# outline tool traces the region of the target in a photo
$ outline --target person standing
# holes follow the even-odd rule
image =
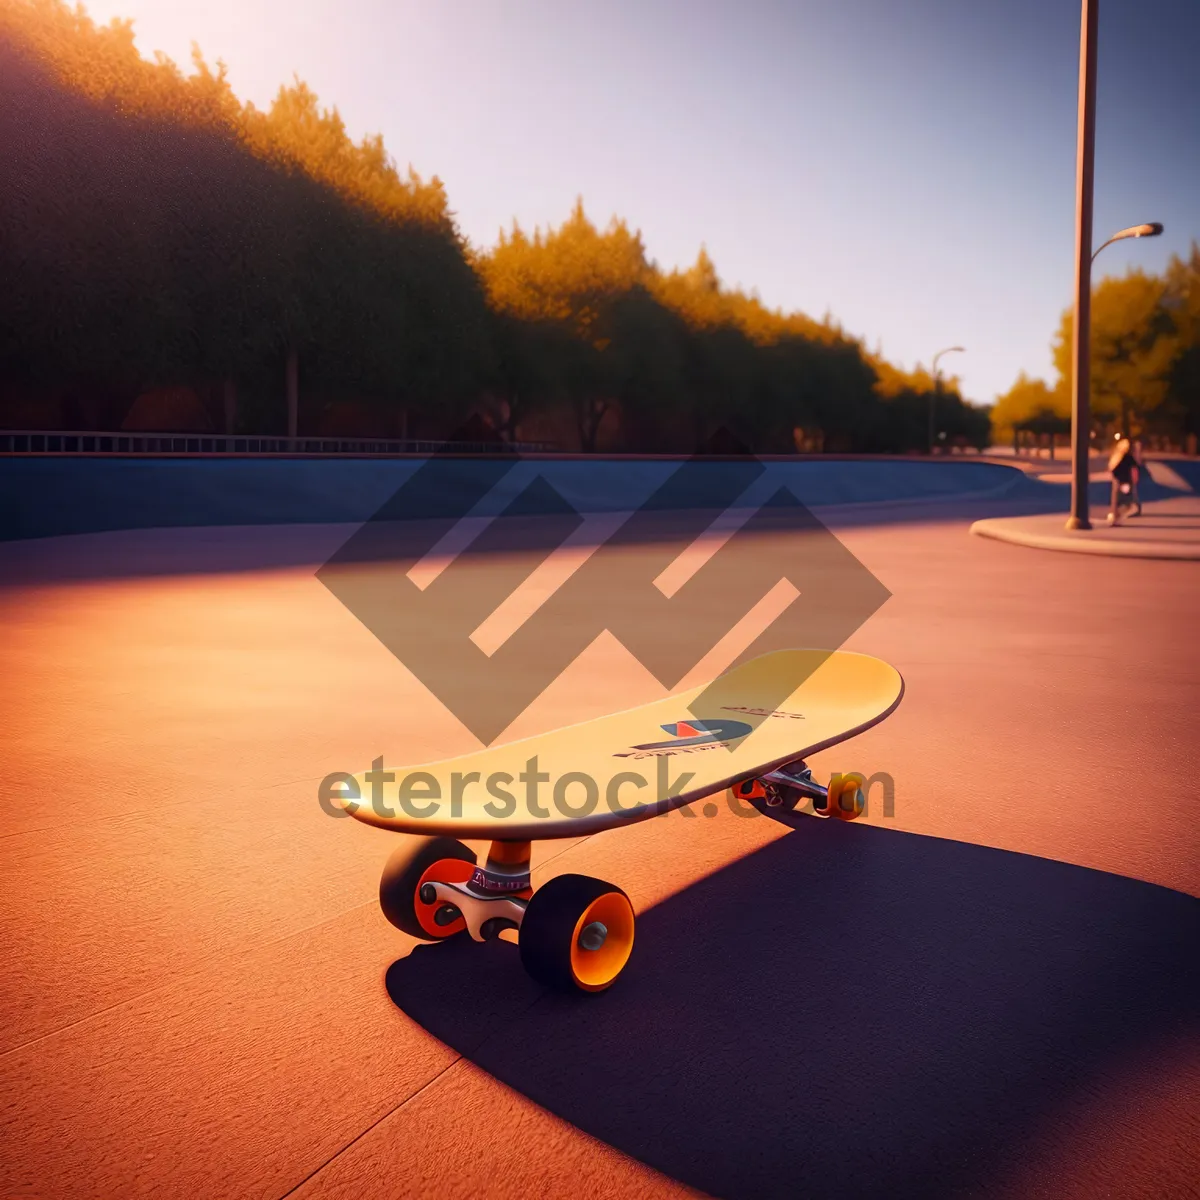
[[[1111,509],[1107,516],[1108,523],[1113,525],[1120,524],[1122,509],[1129,507],[1136,464],[1130,440],[1121,437],[1110,456],[1108,463],[1112,481],[1111,500]]]

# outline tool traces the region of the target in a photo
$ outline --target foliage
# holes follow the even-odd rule
[[[1063,421],[1069,423],[1070,411],[1069,397],[1063,388],[1051,389],[1042,379],[1031,379],[1022,371],[1008,392],[998,397],[991,411],[992,430],[997,441],[1007,442],[1012,439],[1015,428],[1034,429],[1039,432],[1059,432]]]
[[[1173,258],[1165,274],[1162,304],[1166,340],[1170,349],[1170,362],[1165,372],[1165,393],[1156,415],[1158,425],[1176,435],[1200,435],[1200,247],[1193,243],[1188,259]]]
[[[1164,296],[1163,280],[1133,268],[1125,276],[1104,278],[1093,291],[1091,322],[1091,405],[1094,416],[1104,423],[1112,422],[1128,433],[1134,413],[1146,420],[1165,399],[1165,377],[1173,350],[1162,304]],[[1073,312],[1066,309],[1053,345],[1054,362],[1061,382],[1072,378]]]
[[[141,59],[128,21],[101,27],[61,0],[0,0],[0,143],[11,148],[0,209],[0,383],[17,382],[65,397],[107,396],[102,423],[116,428],[138,391],[156,385],[237,386],[242,426],[278,430],[283,422],[283,362],[296,353],[305,403],[372,405],[384,424],[438,435],[481,413],[507,439],[546,421],[569,422],[580,447],[690,451],[723,429],[758,451],[792,451],[798,442],[829,450],[923,450],[932,381],[897,370],[831,322],[770,309],[755,296],[724,287],[706,250],[688,270],[663,271],[648,259],[639,233],[617,219],[601,230],[588,219],[581,200],[561,227],[527,234],[516,224],[486,253],[467,246],[455,226],[441,182],[399,172],[378,136],[352,141],[336,109],[324,109],[303,81],[281,88],[267,112],[236,98],[219,63],[213,68],[195,51],[190,75],[165,58]],[[987,444],[987,415],[964,403],[951,380],[937,398],[938,427],[955,440]]]
[[[1091,409],[1097,431],[1118,430],[1124,434],[1155,433],[1180,441],[1188,434],[1200,432],[1200,248],[1193,244],[1189,258],[1173,257],[1162,277],[1133,268],[1122,277],[1105,277],[1093,290],[1091,342]],[[1054,387],[1021,375],[1008,393],[998,398],[991,416],[999,438],[1011,438],[1014,425],[1044,432],[1069,428],[1072,363],[1073,312],[1066,309],[1051,347],[1058,378]]]
[[[472,370],[490,333],[484,296],[449,217],[440,183],[400,178],[374,138],[353,146],[335,113],[322,112],[304,84],[282,89],[267,114],[238,103],[223,75],[196,58],[197,72],[185,78],[169,60],[148,63],[137,54],[128,22],[101,28],[56,0],[0,0],[0,142],[14,148],[15,186],[0,187],[0,273],[9,283],[0,296],[0,369],[7,375],[68,390],[103,387],[129,401],[144,385],[254,377],[296,347],[305,387],[427,408],[466,400],[478,384]],[[261,421],[278,425],[279,411],[267,411]]]

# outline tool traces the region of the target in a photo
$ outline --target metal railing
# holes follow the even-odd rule
[[[376,456],[426,454],[448,451],[467,453],[534,453],[554,450],[553,443],[535,442],[506,443],[477,441],[450,442],[445,440],[324,437],[285,437],[261,435],[230,435],[158,432],[0,431],[0,454],[32,455],[47,454],[191,456],[233,455],[269,455],[292,456],[338,455]]]

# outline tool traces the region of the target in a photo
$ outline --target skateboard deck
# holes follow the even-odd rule
[[[396,832],[476,838],[540,840],[583,836],[645,819],[698,800],[848,739],[882,720],[898,705],[904,687],[898,671],[881,660],[858,653],[783,650],[741,664],[717,682],[621,712],[447,760],[404,768],[384,767],[385,781],[372,783],[369,771],[356,776],[349,803],[334,800],[362,822]],[[712,699],[698,717],[691,708],[703,692]],[[770,702],[792,678],[802,681],[781,700]]]
[[[350,778],[332,802],[361,821],[403,835],[385,868],[378,895],[386,919],[411,936],[437,942],[465,931],[478,942],[516,930],[521,960],[529,974],[549,987],[588,992],[604,991],[629,962],[636,918],[627,895],[615,884],[576,874],[558,875],[534,891],[529,877],[531,841],[582,836],[651,818],[729,788],[731,799],[790,810],[803,798],[812,801],[814,815],[852,820],[863,812],[862,775],[837,776],[824,788],[813,779],[804,757],[839,743],[883,720],[900,702],[904,684],[893,666],[865,654],[785,649],[749,661],[702,687],[611,715],[455,758],[406,768],[379,767]],[[460,837],[491,839],[483,867]]]

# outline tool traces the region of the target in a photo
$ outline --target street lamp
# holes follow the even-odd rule
[[[1098,247],[1085,262],[1082,254],[1083,242],[1077,240],[1077,288],[1074,331],[1075,364],[1072,415],[1072,503],[1066,529],[1091,529],[1088,499],[1090,464],[1090,315],[1091,265],[1102,250],[1116,241],[1160,236],[1164,228],[1162,223],[1150,222],[1124,228],[1113,235]],[[1082,217],[1077,213],[1077,236],[1083,223]],[[1081,127],[1084,120],[1084,99],[1081,94]],[[1090,239],[1090,211],[1087,215],[1087,235]],[[1098,0],[1090,0],[1093,7]],[[1086,279],[1086,296],[1083,290]]]
[[[1092,262],[1105,247],[1119,240],[1158,236],[1162,234],[1164,227],[1160,222],[1152,222],[1129,227],[1119,231],[1102,244],[1092,255]]]
[[[954,346],[942,350],[935,354],[932,365],[933,387],[930,397],[928,423],[928,452],[932,457],[935,435],[935,417],[936,399],[940,389],[940,376],[938,370],[938,361],[944,354],[954,352],[963,352],[964,348],[960,346]]]

